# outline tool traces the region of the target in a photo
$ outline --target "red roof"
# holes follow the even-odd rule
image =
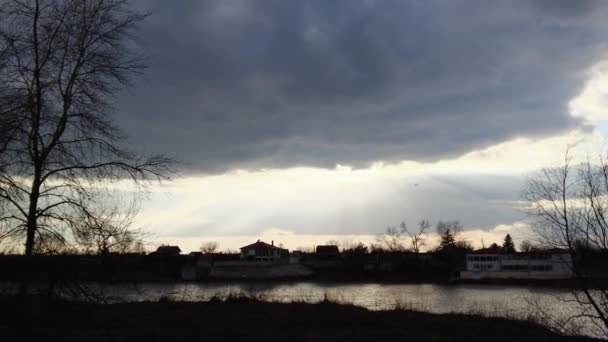
[[[244,249],[255,249],[259,248],[276,249],[283,250],[285,249],[272,245],[268,244],[262,241],[258,240],[258,241],[254,243],[240,248],[241,250]]]

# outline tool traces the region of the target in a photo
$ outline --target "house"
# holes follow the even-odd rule
[[[289,250],[275,246],[273,241],[269,244],[259,240],[254,243],[240,248],[240,260],[257,261],[267,261],[271,262],[286,261],[286,263],[289,259]]]
[[[460,273],[461,279],[562,279],[571,278],[573,274],[572,267],[573,263],[570,254],[565,251],[556,249],[536,252],[516,253],[492,252],[484,250],[473,252],[466,255],[466,270]]]
[[[340,257],[340,253],[338,247],[339,246],[333,245],[317,245],[315,251],[316,256],[322,259],[331,259],[338,258]]]
[[[180,255],[181,251],[181,250],[178,246],[162,245],[157,248],[158,249],[150,254],[154,255],[158,255],[171,256]]]

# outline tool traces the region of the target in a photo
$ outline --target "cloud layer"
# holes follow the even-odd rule
[[[607,35],[606,15],[608,4],[592,1],[448,1],[275,1],[186,0],[177,3],[157,0],[138,4],[152,13],[139,31],[140,43],[150,57],[150,69],[129,95],[120,99],[118,119],[133,141],[147,150],[168,152],[187,162],[194,171],[222,171],[233,168],[257,168],[302,165],[329,167],[339,164],[362,166],[374,161],[429,160],[452,157],[516,137],[542,137],[583,125],[581,120],[569,116],[567,102],[580,91],[586,76],[585,71],[603,56]]]

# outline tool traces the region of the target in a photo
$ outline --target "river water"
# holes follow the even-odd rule
[[[146,283],[135,285],[118,285],[104,286],[99,288],[111,302],[154,301],[161,299],[184,301],[206,301],[215,297],[224,298],[231,295],[246,296],[274,302],[291,302],[296,301],[314,303],[327,299],[336,302],[355,305],[374,310],[385,310],[397,308],[437,313],[461,313],[522,319],[536,319],[539,323],[573,330],[580,334],[596,336],[606,336],[588,319],[571,320],[565,324],[568,318],[581,312],[581,306],[570,301],[573,297],[573,293],[566,289],[530,287],[483,285],[391,284],[365,283],[348,284],[338,283],[291,282],[266,284],[256,283]]]
[[[544,324],[573,330],[577,333],[596,336],[603,336],[596,326],[587,319],[572,320],[565,324],[567,319],[581,311],[581,307],[570,301],[573,297],[573,293],[566,289],[486,285],[393,284],[361,283],[354,284],[332,283],[297,282],[293,283],[262,284],[258,283],[205,283],[141,284],[137,286],[113,286],[105,291],[112,301],[136,301],[165,299],[191,301],[205,301],[215,297],[224,298],[231,295],[248,296],[264,300],[278,302],[288,302],[297,301],[315,303],[326,299],[341,303],[357,305],[372,310],[383,310],[401,308],[436,313],[462,313],[523,319],[534,319]]]

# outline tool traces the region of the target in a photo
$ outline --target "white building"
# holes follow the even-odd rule
[[[562,279],[571,278],[573,274],[572,267],[572,259],[569,253],[559,250],[554,250],[550,251],[545,251],[525,253],[475,252],[466,255],[466,270],[462,271],[460,275],[461,279]]]

